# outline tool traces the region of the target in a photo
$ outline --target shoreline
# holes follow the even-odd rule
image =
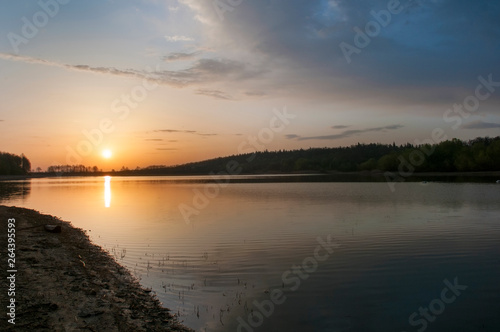
[[[184,177],[213,176],[210,174],[199,173],[181,174],[143,173],[126,172],[117,171],[119,172],[78,173],[65,173],[61,174],[45,173],[41,173],[22,175],[0,175],[0,181],[7,181],[26,180],[40,178],[55,178],[78,177],[91,177],[114,176],[131,177],[135,176],[148,177],[160,176],[169,177]],[[242,173],[237,175],[246,176],[270,176],[274,175],[285,176],[306,176],[310,175],[325,176],[341,176],[378,177],[385,178],[384,172],[376,170],[371,171],[362,171],[350,172],[330,171],[326,172],[312,171],[289,172],[253,173]],[[419,179],[423,177],[461,177],[474,178],[495,177],[500,179],[500,171],[479,171],[477,172],[415,172],[405,178],[408,179]],[[390,173],[398,174],[398,171]]]
[[[7,235],[8,219],[15,218],[15,266],[16,270],[15,283],[15,325],[8,323],[7,308],[3,306],[4,316],[0,324],[0,330],[9,331],[59,331],[78,330],[101,331],[172,331],[187,332],[192,330],[182,325],[169,309],[162,307],[158,299],[147,289],[143,288],[127,269],[115,261],[106,251],[91,242],[83,230],[73,227],[70,222],[63,221],[53,216],[42,214],[34,210],[0,205],[0,215],[2,227]],[[7,265],[7,236],[2,236],[0,251],[3,263],[2,268],[5,273]],[[50,233],[43,228],[48,224],[61,226],[61,233]],[[1,302],[7,305],[12,297],[7,298],[7,291],[2,291]],[[9,280],[4,276],[1,283],[4,290],[9,290]]]

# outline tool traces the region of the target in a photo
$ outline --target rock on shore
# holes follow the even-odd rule
[[[16,288],[15,292],[16,308],[15,326],[8,323],[4,312],[0,324],[0,330],[5,331],[178,331],[193,331],[180,324],[176,317],[134,279],[128,271],[117,263],[109,254],[90,242],[86,234],[80,229],[74,228],[69,223],[48,215],[43,215],[33,210],[11,207],[0,206],[1,245],[0,249],[3,275],[7,269],[7,226],[9,218],[15,218],[16,240]],[[7,295],[8,281],[5,275],[2,279],[1,303],[8,303]],[[48,224],[61,226],[61,233],[47,232],[43,227]]]

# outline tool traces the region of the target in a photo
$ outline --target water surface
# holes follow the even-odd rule
[[[242,180],[220,186],[208,177],[136,177],[88,178],[37,179],[0,183],[1,204],[28,207],[69,220],[73,225],[87,230],[92,240],[106,249],[128,268],[189,326],[201,331],[415,331],[426,326],[426,331],[498,331],[500,327],[500,221],[500,185],[463,183],[400,183],[392,193],[386,183],[348,182],[319,182],[311,177],[307,180],[251,181]],[[456,277],[458,284],[468,286],[450,303],[439,302],[447,280],[453,284]],[[179,206],[197,208],[188,221],[180,212]],[[327,241],[329,236],[333,245],[331,253],[322,248],[316,251],[321,241]],[[281,294],[278,303],[268,306],[272,294]],[[429,320],[418,313],[431,305]],[[315,258],[315,252],[327,258],[322,262]],[[263,304],[259,310],[254,303]],[[408,319],[415,312],[412,322]]]

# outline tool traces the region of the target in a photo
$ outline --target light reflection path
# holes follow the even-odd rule
[[[104,179],[105,180],[104,185],[105,190],[104,191],[104,199],[105,207],[108,208],[111,206],[111,176],[105,176]]]

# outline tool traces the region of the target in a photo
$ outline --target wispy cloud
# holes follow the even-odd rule
[[[336,125],[331,127],[333,129],[345,129],[351,126],[343,125]]]
[[[196,89],[196,94],[201,95],[209,96],[217,99],[230,100],[231,100],[234,98],[220,90],[202,89],[198,89],[197,91]]]
[[[188,60],[192,59],[201,53],[201,52],[198,51],[196,52],[187,53],[183,52],[176,52],[170,53],[170,54],[163,57],[162,59],[167,62],[178,61]]]
[[[193,38],[181,35],[175,35],[173,36],[165,36],[165,39],[170,42],[188,41],[194,41],[194,39]]]
[[[165,72],[153,72],[141,71],[130,69],[124,70],[111,67],[94,67],[86,65],[73,65],[61,63],[33,57],[17,55],[6,53],[0,53],[0,59],[25,63],[29,64],[40,65],[55,67],[71,71],[78,71],[109,75],[145,79],[166,84],[183,84],[180,81],[176,82],[175,78],[171,80],[167,80],[168,75],[158,75],[162,73],[165,74]]]
[[[145,141],[163,141],[163,139],[158,139],[152,138],[154,139],[145,139]]]
[[[265,96],[266,94],[265,92],[261,91],[248,91],[244,93],[246,95],[251,97],[258,96]]]
[[[233,60],[222,58],[212,59],[206,58],[195,61],[189,68],[177,71],[163,70],[157,69],[153,71],[129,69],[119,69],[112,67],[94,67],[87,65],[75,65],[67,64],[26,56],[17,55],[0,52],[0,59],[21,62],[31,64],[55,67],[71,71],[91,72],[91,73],[134,78],[143,79],[154,82],[158,84],[173,86],[179,88],[194,85],[198,85],[212,83],[220,81],[228,82],[233,81],[240,81],[253,78],[263,74],[262,70],[252,68],[245,63]],[[215,94],[205,94],[213,97]]]
[[[304,137],[297,135],[286,135],[285,137],[289,139],[296,139],[300,141],[307,140],[334,140],[346,138],[356,135],[371,132],[378,132],[390,130],[395,130],[405,127],[401,125],[388,125],[390,126],[368,128],[357,130],[348,130],[344,131],[339,134],[328,135],[314,136]]]
[[[154,132],[171,133],[196,133],[196,131],[190,130],[182,130],[166,129],[162,129],[160,130],[155,130]]]
[[[462,125],[461,129],[485,129],[500,128],[500,124],[498,123],[493,123],[480,121],[476,121],[466,124]]]
[[[182,133],[195,135],[207,137],[216,136],[219,134],[213,133],[201,133],[197,131],[191,130],[185,130],[167,129],[162,129],[158,130],[154,130],[153,132],[166,133]],[[172,142],[172,141],[173,140],[169,141]]]
[[[174,148],[158,148],[155,150],[166,151],[175,151],[179,149]]]

